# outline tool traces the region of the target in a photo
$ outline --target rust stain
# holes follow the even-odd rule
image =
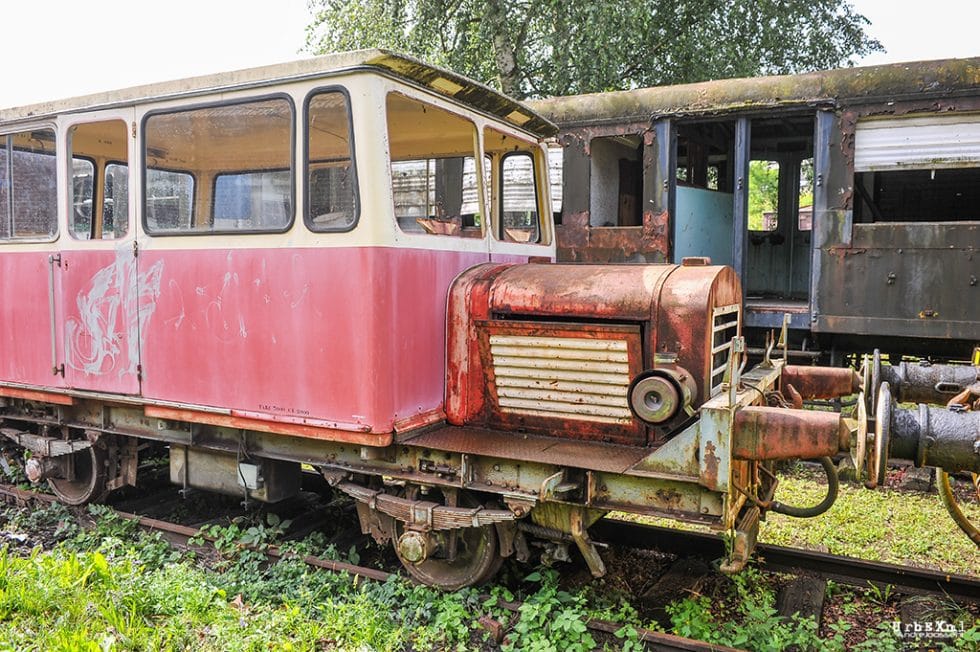
[[[665,263],[669,258],[669,216],[667,212],[655,213],[648,211],[643,212],[643,222],[641,226],[606,227],[592,227],[589,223],[590,216],[588,211],[564,214],[562,224],[556,227],[558,261],[593,263],[614,263],[643,261],[649,263]]]
[[[143,408],[146,416],[160,419],[210,425],[316,439],[382,447],[390,445],[393,439],[393,433],[374,434],[367,432],[358,432],[252,418],[226,414],[220,414],[184,409],[148,405]]]
[[[813,459],[836,454],[839,448],[842,419],[838,413],[796,409],[750,406],[737,411],[733,425],[732,458],[750,460]]]
[[[829,368],[808,366],[788,365],[782,369],[781,382],[783,387],[790,386],[804,399],[831,399],[851,395],[859,390],[861,379],[851,368]]]
[[[858,255],[867,253],[867,248],[855,248],[834,246],[826,250],[829,256],[837,256],[843,259],[849,256]]]
[[[719,459],[715,453],[717,447],[709,440],[705,445],[705,453],[702,473],[702,477],[704,484],[708,489],[717,490],[718,481]]]
[[[674,511],[678,509],[682,496],[680,493],[673,489],[660,488],[655,492],[656,500],[655,502],[660,502],[667,511]]]
[[[0,387],[0,397],[16,398],[31,401],[45,402],[50,403],[69,406],[74,404],[74,399],[70,396],[54,392],[30,390],[10,387]]]

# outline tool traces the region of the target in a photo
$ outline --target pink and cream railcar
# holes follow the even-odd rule
[[[375,445],[388,445],[397,429],[442,418],[445,387],[446,298],[451,281],[462,271],[482,262],[554,257],[549,202],[539,177],[544,167],[538,138],[554,129],[519,106],[475,84],[392,55],[366,51],[1,112],[5,143],[0,155],[5,174],[0,191],[0,376],[2,396],[23,397],[42,389],[51,400],[80,392],[129,396],[146,406],[146,415]],[[491,202],[499,198],[504,215],[491,214]]]

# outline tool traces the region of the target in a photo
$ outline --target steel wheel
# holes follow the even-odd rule
[[[74,453],[74,480],[59,479],[49,478],[49,484],[52,490],[61,501],[70,505],[78,505],[101,500],[107,494],[106,483],[106,452],[104,448],[96,444],[87,449]]]
[[[499,553],[498,537],[494,526],[475,527],[456,530],[456,555],[451,561],[447,556],[447,542],[452,535],[450,531],[439,531],[431,533],[431,538],[439,544],[423,561],[415,563],[403,557],[397,542],[405,530],[404,523],[396,521],[392,538],[396,555],[409,574],[421,583],[448,591],[452,591],[486,582],[499,570],[502,560]],[[461,503],[476,506],[479,502],[467,494],[461,494]]]

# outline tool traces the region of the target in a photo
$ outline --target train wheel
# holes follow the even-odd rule
[[[489,581],[501,566],[502,559],[499,553],[498,537],[494,526],[464,528],[452,531],[441,531],[430,533],[428,540],[430,546],[434,542],[433,550],[426,553],[421,561],[414,562],[408,557],[413,556],[409,550],[414,538],[410,530],[405,540],[406,530],[403,523],[396,521],[392,538],[396,554],[408,573],[419,582],[448,591],[452,591]],[[476,506],[477,500],[466,494],[462,494],[460,503]],[[449,552],[453,535],[455,539],[455,555]]]
[[[106,464],[107,454],[104,446],[94,445],[86,449],[77,452],[73,454],[72,464],[74,465],[73,480],[50,478],[49,483],[52,490],[61,501],[70,505],[80,505],[101,500],[107,494],[106,475]]]

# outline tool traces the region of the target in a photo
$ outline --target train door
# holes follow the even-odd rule
[[[130,203],[129,182],[133,148],[131,135],[132,111],[112,111],[70,123],[65,133],[68,215],[66,236],[62,238],[59,264],[61,307],[59,318],[63,339],[64,373],[66,384],[71,388],[126,394],[140,394],[139,330],[142,302],[137,277],[135,236]]]
[[[51,124],[40,124],[0,133],[0,296],[3,300],[0,304],[0,381],[42,386],[64,386],[59,357],[60,339],[55,319],[58,278],[55,273],[58,234],[56,132]]]
[[[708,257],[712,264],[734,265],[733,197],[733,173],[734,129],[731,121],[710,121],[678,125],[676,140],[676,169],[673,232],[673,261],[678,262],[688,257]]]
[[[786,313],[790,315],[790,327],[808,330],[810,323],[810,274],[813,189],[813,115],[752,119],[746,126],[746,144],[741,154],[747,165],[740,176],[744,176],[746,193],[741,198],[738,223],[741,234],[741,273],[746,305],[746,326],[768,328],[780,326]]]

